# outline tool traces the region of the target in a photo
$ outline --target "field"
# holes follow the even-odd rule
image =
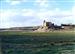
[[[75,32],[61,32],[57,31],[59,32],[0,32],[0,42],[1,46],[0,49],[1,47],[1,52],[4,54],[74,54],[75,52]]]

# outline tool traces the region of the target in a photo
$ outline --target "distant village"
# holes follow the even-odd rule
[[[75,31],[75,25],[73,24],[61,24],[60,26],[53,24],[55,23],[49,22],[44,20],[43,23],[44,24],[40,26],[36,26],[26,27],[16,27],[8,28],[0,29],[0,33],[2,31],[19,31],[32,32],[44,32],[57,31]]]

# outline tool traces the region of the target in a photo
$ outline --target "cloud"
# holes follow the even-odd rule
[[[11,17],[16,15],[19,14],[10,10],[4,11],[5,10],[1,11],[0,12],[1,21],[3,21],[3,22],[10,19]]]
[[[16,16],[18,13],[11,10],[6,10],[8,11],[3,10],[1,11],[0,12],[0,27],[10,27],[10,24],[9,26],[7,25],[12,23],[10,23],[11,21],[11,17]]]
[[[75,11],[74,7],[75,9],[74,5],[71,11],[69,10],[70,11],[66,10],[68,11],[63,11],[58,8],[53,9],[55,10],[50,10],[44,9],[39,11],[31,9],[23,9],[19,11],[13,10],[9,10],[5,11],[7,10],[3,11],[5,10],[1,11],[0,12],[0,18],[1,16],[0,20],[1,24],[0,22],[0,27],[7,27],[20,26],[25,26],[38,25],[42,24],[43,19],[44,20],[54,22],[55,24],[59,24],[60,25],[62,23],[71,23],[75,24],[75,16],[74,12],[75,14],[74,10]]]
[[[3,3],[1,4],[6,6],[2,7],[3,10],[1,11],[0,9],[0,18],[1,16],[0,21],[0,27],[4,27],[19,26],[24,26],[37,25],[41,24],[43,20],[54,22],[55,24],[68,23],[74,23],[75,25],[75,4],[73,7],[71,5],[72,4],[73,1],[69,3],[69,1],[63,1],[49,0],[6,0],[2,2]],[[12,6],[15,6],[13,8],[14,10],[11,9]],[[66,6],[69,5],[71,6],[67,6],[69,7]],[[72,7],[73,8],[69,8],[70,7]],[[7,9],[9,10],[4,10],[6,9]],[[28,3],[23,3],[26,2]],[[63,5],[66,4],[65,6]],[[21,6],[18,6],[19,5]],[[27,5],[29,6],[26,6]]]
[[[15,5],[19,4],[23,2],[26,2],[26,0],[7,0],[5,1],[11,5]]]
[[[30,9],[24,9],[20,12],[18,12],[14,10],[9,10],[5,11],[7,10],[0,11],[0,18],[1,16],[0,21],[0,28],[7,28],[5,27],[9,28],[7,27],[12,27],[16,26],[14,27],[19,26],[28,26],[37,25],[38,20],[41,20],[37,18],[35,18],[34,11]],[[34,21],[35,23],[33,23]],[[36,21],[37,22],[35,22],[35,21]]]
[[[58,8],[57,8],[53,10],[47,10],[43,9],[45,10],[35,11],[34,10],[31,12],[35,13],[32,15],[36,17],[34,18],[37,18],[41,20],[41,21],[45,20],[53,22],[57,24],[66,23],[75,23],[75,19],[74,10],[74,6],[72,12],[70,11],[72,10],[66,10],[68,11],[64,10],[66,11],[63,10],[63,11]]]
[[[37,5],[41,7],[48,7],[48,0],[36,0],[34,5]]]
[[[30,9],[23,9],[21,15],[24,16],[34,16],[35,15],[35,11]]]
[[[13,1],[12,0],[11,5],[15,5],[20,3],[20,1]]]
[[[74,15],[75,11],[74,13],[75,10],[73,6],[72,11],[71,13],[71,10],[66,10],[68,11],[64,10],[63,11],[58,8],[57,8],[53,10],[51,10],[41,11],[37,13],[37,17],[43,20],[54,22],[56,24],[60,25],[62,23],[68,23],[66,24],[70,23],[75,24],[75,13]]]
[[[73,5],[72,10],[73,15],[75,15],[75,5],[74,7]]]

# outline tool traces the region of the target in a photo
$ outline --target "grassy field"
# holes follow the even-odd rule
[[[6,31],[4,32],[0,32],[0,35],[36,35],[41,36],[42,35],[44,36],[47,35],[45,36],[50,35],[75,35],[75,32],[73,31],[61,31],[49,32],[30,32],[18,31]]]
[[[75,45],[71,45],[73,44],[66,46],[68,45],[64,45],[65,43],[70,42],[75,42],[75,32],[65,32],[67,31],[63,32],[58,32],[60,31],[56,32],[0,32],[0,41],[2,50],[1,50],[3,54],[62,54],[63,52],[63,51],[67,54],[68,54],[68,52],[65,51],[69,49],[69,53],[72,53],[71,52],[75,53],[75,52],[73,52],[75,50],[74,46],[75,48]],[[62,44],[60,47],[60,42]]]
[[[3,37],[8,37],[6,38],[12,37],[16,38],[17,37],[25,37],[23,38],[29,37],[30,38],[31,36],[31,39],[35,39],[35,38],[39,40],[39,39],[46,40],[44,39],[49,39],[55,41],[66,40],[67,42],[67,40],[71,41],[71,40],[75,41],[75,32],[71,31],[71,32],[68,31],[66,32],[67,31],[63,32],[56,31],[58,32],[0,32],[0,36]]]

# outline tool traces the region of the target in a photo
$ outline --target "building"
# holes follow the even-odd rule
[[[44,19],[43,23],[43,27],[47,27],[50,28],[54,27],[54,23],[50,22],[46,22]]]
[[[75,28],[75,25],[69,24],[61,24],[61,26],[64,30],[68,30],[73,29]]]
[[[36,30],[42,32],[46,32],[58,30],[75,30],[75,25],[69,24],[61,24],[60,26],[56,25],[53,24],[55,23],[50,22],[46,22],[44,19],[43,24],[43,26],[41,26]]]

